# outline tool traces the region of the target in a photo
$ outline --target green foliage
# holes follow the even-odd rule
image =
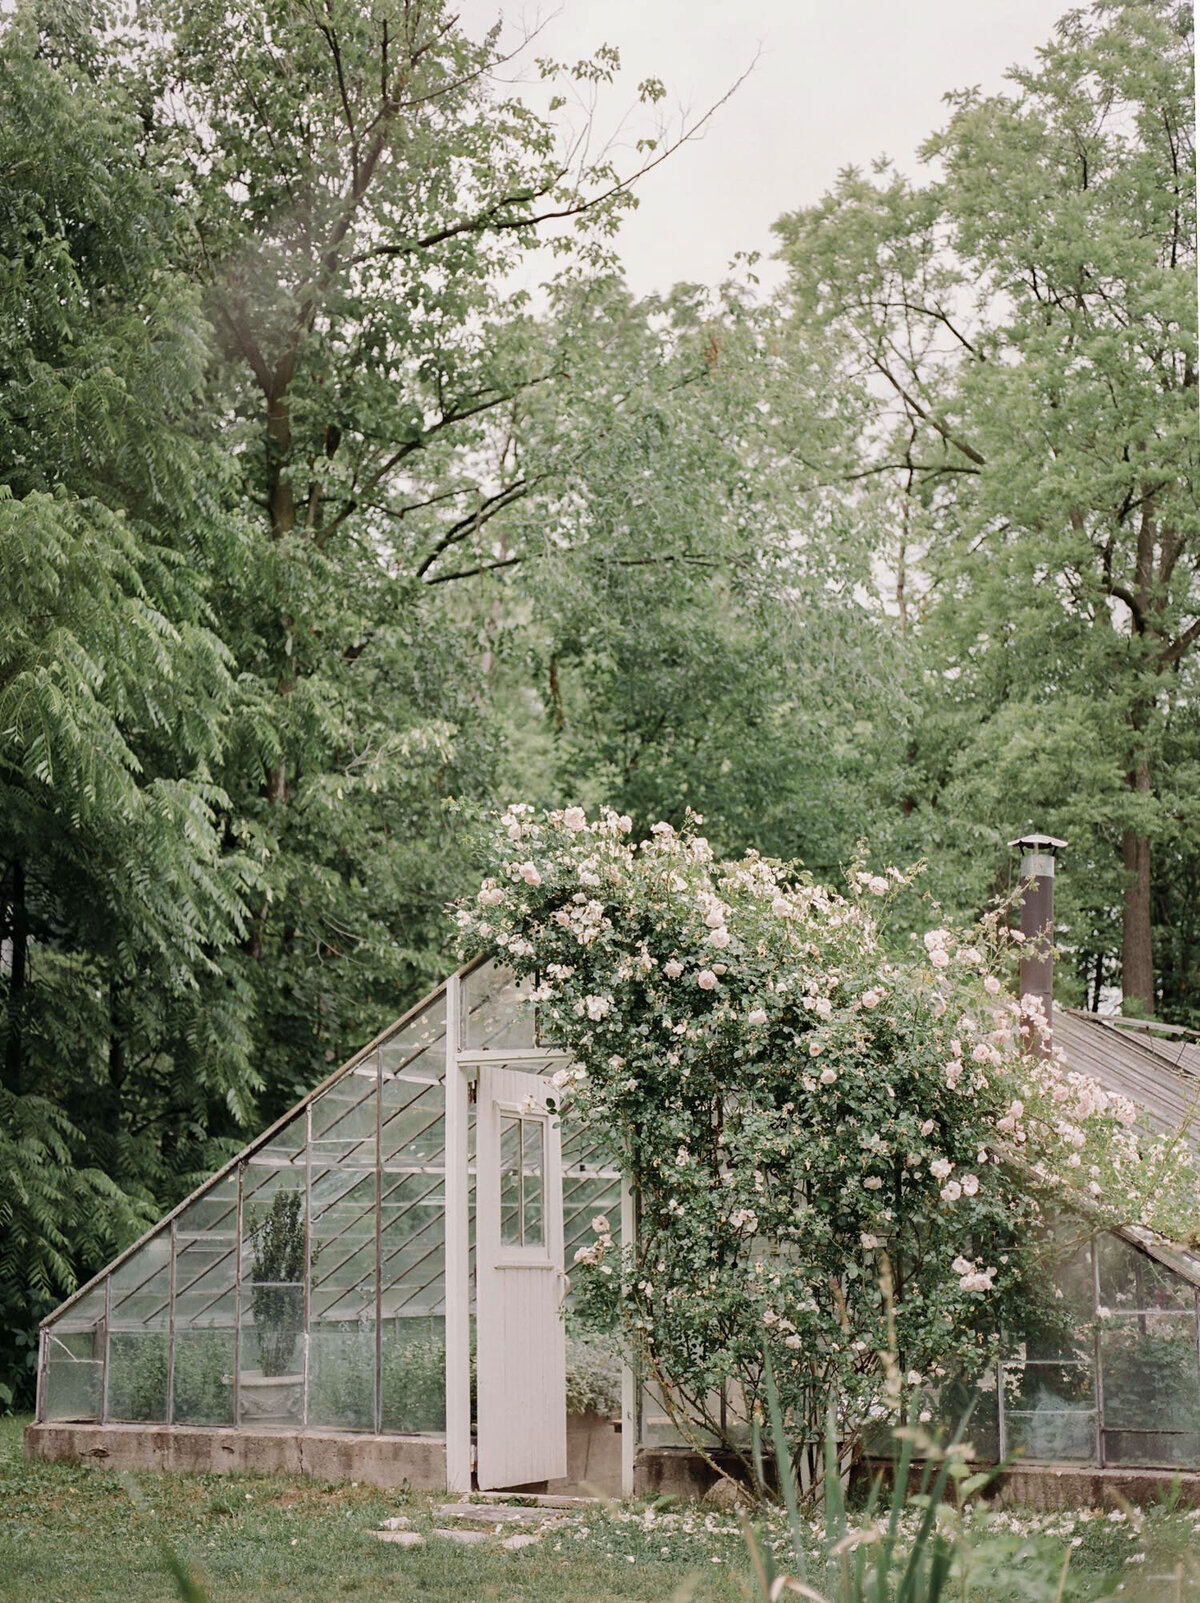
[[[1063,879],[1063,922],[1077,972],[1075,995],[1120,978],[1129,1004],[1152,1012],[1156,997],[1185,1019],[1196,949],[1181,873],[1193,879],[1191,800],[1200,609],[1197,585],[1196,246],[1191,7],[1167,0],[1070,12],[1032,70],[1013,69],[1005,95],[954,94],[951,120],[924,150],[937,174],[918,186],[883,162],[870,174],[849,171],[820,203],[778,224],[792,277],[788,301],[802,328],[797,359],[814,324],[837,348],[843,384],[857,403],[812,454],[820,501],[880,522],[879,554],[895,586],[889,602],[908,638],[922,709],[912,725],[909,839],[937,848],[938,889],[954,908],[980,908],[1006,873],[1004,841],[1032,823],[1070,840],[1072,873]]]

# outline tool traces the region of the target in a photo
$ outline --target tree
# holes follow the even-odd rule
[[[237,560],[240,526],[224,505],[220,460],[192,437],[188,421],[203,392],[205,328],[194,290],[170,265],[174,220],[136,158],[137,123],[103,80],[104,53],[68,10],[48,33],[22,10],[0,38],[0,305],[0,840],[0,1231],[0,1364],[7,1364],[31,1321],[131,1234],[169,1172],[207,1164],[224,1126],[249,1112],[255,1088],[237,979],[224,962],[242,926],[253,867],[225,838],[228,802],[216,780],[236,695],[230,655],[212,628],[208,578]]]
[[[953,95],[951,122],[924,150],[938,177],[916,187],[884,163],[869,177],[850,171],[819,205],[780,221],[795,317],[835,332],[868,423],[862,441],[814,461],[822,480],[845,488],[851,474],[889,484],[898,539],[892,571],[920,588],[919,617],[937,675],[935,694],[959,709],[954,752],[939,777],[969,795],[972,772],[994,786],[997,755],[1012,758],[1002,795],[1008,819],[1023,828],[1034,805],[1075,813],[1074,843],[1091,859],[1115,836],[1122,921],[1121,978],[1128,1006],[1154,1011],[1152,846],[1171,837],[1172,784],[1162,762],[1170,708],[1194,699],[1194,649],[1200,638],[1196,488],[1196,258],[1191,8],[1161,0],[1070,13],[1032,71],[1014,70],[1012,95]],[[1053,787],[1064,778],[1089,787],[1075,797]]]

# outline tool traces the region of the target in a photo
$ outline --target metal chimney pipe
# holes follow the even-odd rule
[[[1018,872],[1023,891],[1021,929],[1024,940],[1021,952],[1019,979],[1020,997],[1032,996],[1041,999],[1048,1030],[1043,1040],[1034,1044],[1036,1049],[1048,1054],[1051,1042],[1053,995],[1054,882],[1056,854],[1068,844],[1054,837],[1033,833],[1012,840],[1009,847],[1021,849],[1022,854]]]

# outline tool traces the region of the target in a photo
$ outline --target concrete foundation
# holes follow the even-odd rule
[[[299,1474],[326,1481],[354,1480],[393,1490],[404,1485],[441,1491],[446,1485],[445,1442],[419,1437],[376,1437],[359,1434],[141,1425],[30,1424],[23,1435],[27,1458],[89,1464],[117,1470],[217,1473],[249,1472]]]
[[[1089,1508],[1118,1508],[1131,1504],[1143,1507],[1161,1500],[1174,1491],[1181,1508],[1200,1508],[1200,1472],[1116,1467],[1103,1468],[1021,1462],[1001,1472],[978,1496],[994,1507],[1019,1508],[1043,1512]],[[865,1481],[882,1471],[886,1484],[891,1484],[891,1461],[877,1460],[863,1463],[854,1472]],[[916,1492],[923,1466],[916,1464],[910,1474],[910,1488]],[[971,1465],[972,1470],[987,1470],[988,1465]]]

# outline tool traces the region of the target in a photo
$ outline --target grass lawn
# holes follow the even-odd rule
[[[342,1598],[371,1603],[590,1603],[743,1603],[752,1596],[742,1537],[730,1516],[688,1509],[663,1512],[630,1506],[576,1515],[537,1546],[507,1553],[495,1543],[466,1548],[434,1537],[416,1549],[383,1545],[367,1534],[386,1516],[406,1512],[416,1529],[429,1529],[432,1498],[353,1485],[323,1486],[292,1477],[119,1475],[92,1468],[26,1463],[21,1456],[21,1419],[0,1420],[0,1603],[171,1603],[179,1597],[162,1561],[165,1542],[202,1581],[214,1603],[325,1603]],[[1165,1580],[1181,1557],[1200,1550],[1200,1517],[1157,1511],[1142,1521],[1091,1516],[1003,1516],[990,1578],[968,1588],[969,1603],[1003,1603],[1054,1597],[1033,1579],[1059,1567],[1068,1542],[1074,1544],[1068,1599],[1114,1598],[1160,1603],[1200,1599],[1196,1585]]]

